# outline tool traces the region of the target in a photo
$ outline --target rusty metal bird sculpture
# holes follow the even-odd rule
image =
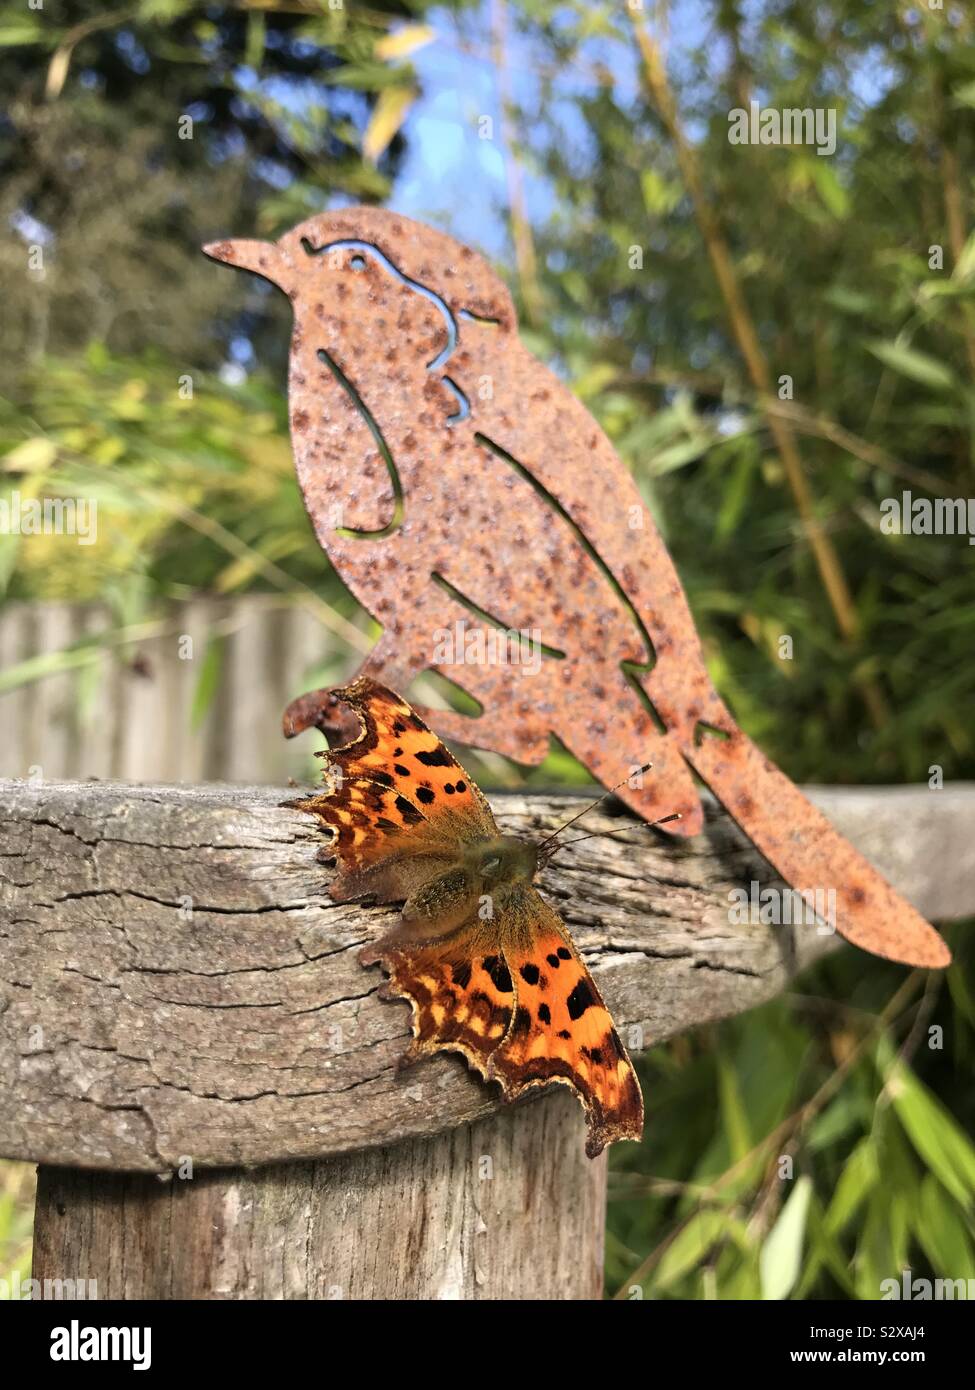
[[[653,763],[653,777],[625,781],[618,795],[647,821],[678,811],[673,833],[693,836],[704,819],[693,772],[708,786],[779,874],[802,893],[834,890],[837,930],[851,942],[882,956],[919,966],[942,967],[951,959],[943,940],[740,730],[711,683],[689,608],[674,566],[628,470],[586,408],[520,342],[511,294],[482,256],[447,235],[380,208],[349,208],[312,217],[272,243],[237,238],[208,244],[207,255],[270,280],[290,297],[294,314],[289,379],[291,437],[301,489],[317,538],[350,591],[383,628],[381,637],[359,671],[401,692],[424,670],[435,670],[475,698],[479,716],[419,708],[440,737],[535,765],[547,755],[552,734],[605,786],[614,786],[642,764]],[[335,735],[344,715],[326,689],[295,700],[284,717],[289,736],[313,725]],[[498,660],[498,633],[528,634]],[[517,660],[526,640],[541,656],[534,665]]]

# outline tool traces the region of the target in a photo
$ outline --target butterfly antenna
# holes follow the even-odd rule
[[[554,850],[549,852],[546,858],[550,858],[556,853],[569,846],[591,838],[603,838],[623,833],[632,827],[627,826],[615,831],[601,832],[594,832],[561,844]],[[682,819],[681,813],[672,813],[653,822],[645,823],[638,828],[647,830],[670,822]]]
[[[648,763],[635,769],[611,789],[605,792],[591,804],[565,822],[536,846],[539,853],[548,844],[567,828],[587,814],[622,787],[629,782],[631,778],[650,770],[652,763]]]

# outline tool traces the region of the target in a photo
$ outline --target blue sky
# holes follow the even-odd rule
[[[505,210],[508,205],[504,166],[498,142],[478,138],[478,116],[491,115],[497,133],[499,109],[497,78],[491,56],[489,0],[458,21],[450,11],[432,11],[426,21],[438,31],[438,40],[412,55],[422,92],[406,123],[407,152],[388,204],[405,214],[434,221],[495,257],[508,254]],[[586,39],[579,50],[585,69],[561,73],[554,83],[554,104],[545,111],[546,125],[554,125],[569,149],[588,138],[573,99],[593,86],[586,69],[600,62],[612,71],[616,104],[624,107],[637,91],[639,75],[635,52],[625,43],[595,37]],[[670,7],[669,66],[678,71],[690,50],[706,49],[706,67],[717,76],[726,65],[728,54],[714,41],[710,22],[715,0],[674,0]],[[528,114],[521,129],[529,145],[538,133],[532,131],[530,113],[543,100],[537,67],[547,57],[537,39],[519,34],[515,23],[521,7],[513,0],[509,7],[509,62],[516,101]],[[882,97],[894,75],[887,53],[866,51],[850,79],[849,100],[855,104],[870,105]],[[552,208],[552,195],[542,179],[533,176],[530,157],[522,163],[531,220],[543,222]],[[746,0],[743,6],[745,46],[752,41],[757,23],[770,17],[768,0]],[[623,0],[604,0],[607,12],[618,17]],[[643,0],[646,18],[653,27],[653,0]],[[624,14],[619,28],[625,35],[627,24]],[[687,128],[693,139],[693,122]]]
[[[451,13],[433,10],[428,20],[441,37],[412,56],[423,92],[406,122],[407,154],[388,205],[408,215],[439,221],[455,235],[496,256],[505,252],[507,235],[504,212],[507,202],[504,166],[498,142],[478,138],[478,117],[491,116],[496,135],[500,126],[497,77],[491,55],[489,8],[484,2],[465,22],[462,36]],[[542,57],[537,42],[516,32],[517,5],[511,5],[509,64],[515,100],[529,112],[543,99],[537,70]],[[587,68],[601,62],[613,72],[617,100],[624,103],[636,94],[638,77],[635,57],[622,45],[594,37],[586,41],[581,50]],[[584,141],[586,131],[570,99],[593,86],[588,73],[567,71],[555,82],[556,104],[545,115],[558,124],[562,140]],[[701,0],[681,0],[673,7],[672,51],[679,62],[679,48],[699,44],[707,30],[707,5]],[[528,206],[532,219],[543,218],[551,206],[550,192],[541,180],[531,176],[530,167],[525,170]]]

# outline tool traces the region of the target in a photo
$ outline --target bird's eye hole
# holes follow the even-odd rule
[[[482,866],[484,872],[489,874],[495,872],[500,866],[500,856],[493,856],[484,860]]]
[[[353,270],[358,271],[365,269],[366,265],[366,258],[360,254],[356,254],[351,259],[350,263]]]

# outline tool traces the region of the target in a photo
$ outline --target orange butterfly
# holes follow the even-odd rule
[[[402,1061],[409,1062],[442,1049],[461,1052],[484,1079],[499,1081],[507,1101],[552,1081],[573,1087],[585,1109],[589,1128],[586,1151],[591,1158],[616,1139],[640,1139],[643,1126],[642,1094],[631,1062],[593,980],[560,919],[532,884],[540,858],[551,852],[532,842],[501,834],[485,797],[461,766],[402,698],[368,678],[361,678],[334,695],[353,708],[362,726],[359,736],[341,749],[325,750],[327,792],[292,804],[315,814],[332,830],[339,871],[329,893],[338,902],[369,895],[380,903],[405,903],[397,929],[359,954],[364,966],[380,962],[391,977],[382,997],[402,996],[412,1003],[413,1040]]]

